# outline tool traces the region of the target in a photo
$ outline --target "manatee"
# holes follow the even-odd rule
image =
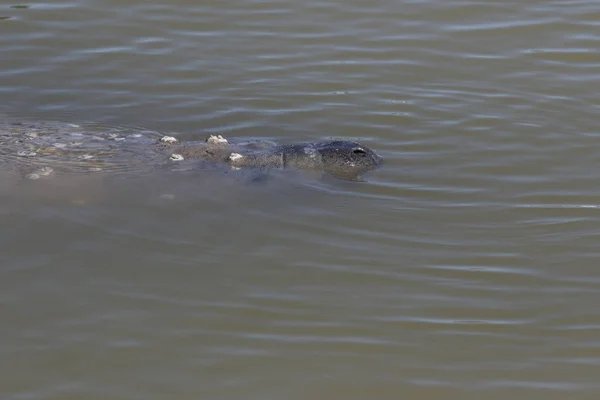
[[[220,135],[211,135],[206,140],[181,142],[173,136],[146,130],[132,130],[102,127],[97,125],[81,126],[73,124],[42,122],[0,121],[0,162],[18,170],[30,179],[40,179],[51,175],[56,171],[75,172],[130,171],[151,173],[153,169],[185,164],[189,170],[195,165],[208,165],[223,166],[233,170],[252,170],[267,171],[271,169],[291,169],[319,171],[341,179],[350,180],[361,180],[361,175],[380,166],[382,158],[371,149],[356,142],[340,140],[293,144],[278,144],[265,140],[245,141],[225,138]]]

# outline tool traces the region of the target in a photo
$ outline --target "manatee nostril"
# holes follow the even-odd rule
[[[357,147],[352,150],[354,154],[361,155],[365,155],[367,154],[365,150],[359,147]]]

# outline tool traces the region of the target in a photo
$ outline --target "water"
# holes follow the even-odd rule
[[[88,0],[18,3],[0,1],[0,112],[32,120],[56,120],[144,128],[194,140],[212,133],[289,142],[338,138],[362,141],[387,159],[363,184],[300,176],[251,185],[190,174],[85,176],[39,184],[23,183],[13,165],[0,164],[0,244],[0,398],[5,399],[309,399],[485,398],[596,399],[600,391],[600,333],[598,254],[600,211],[598,176],[599,6],[595,1],[314,1],[279,1],[145,2]]]

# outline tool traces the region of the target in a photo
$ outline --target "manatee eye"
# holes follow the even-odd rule
[[[361,155],[363,156],[367,154],[365,150],[359,147],[352,149],[352,152],[357,155]]]

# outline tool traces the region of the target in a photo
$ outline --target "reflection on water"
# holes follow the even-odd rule
[[[338,139],[356,140],[376,150],[387,162],[363,183],[333,180],[311,175],[276,175],[262,182],[241,182],[219,173],[146,169],[138,174],[74,175],[52,180],[25,181],[10,156],[0,160],[0,295],[2,331],[0,393],[3,399],[325,398],[348,399],[415,397],[438,398],[597,398],[600,357],[597,258],[598,221],[597,145],[598,9],[596,1],[491,1],[311,2],[232,0],[197,3],[181,0],[168,3],[82,0],[0,5],[0,111],[18,119],[93,122],[107,129],[136,126],[194,141],[216,132],[231,137],[271,139],[283,143]]]

